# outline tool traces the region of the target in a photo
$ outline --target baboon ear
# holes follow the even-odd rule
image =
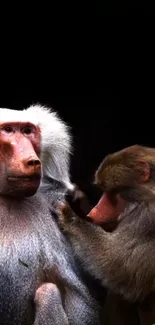
[[[148,162],[144,161],[137,161],[137,166],[139,167],[140,175],[140,179],[139,179],[141,183],[146,182],[149,180],[150,176],[150,167]]]

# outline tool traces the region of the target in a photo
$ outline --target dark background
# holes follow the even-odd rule
[[[135,144],[140,144],[150,146],[155,146],[155,119],[154,114],[155,108],[154,89],[147,89],[141,86],[140,88],[131,88],[115,87],[109,88],[99,87],[91,94],[86,96],[83,95],[53,96],[50,90],[27,88],[18,88],[6,93],[1,93],[0,100],[0,107],[5,107],[15,109],[21,109],[35,103],[39,103],[44,105],[48,105],[58,112],[61,117],[72,127],[72,131],[74,143],[74,152],[71,161],[71,169],[72,181],[81,186],[88,186],[93,180],[93,175],[95,170],[105,155],[111,152],[122,149],[124,147]]]
[[[154,10],[155,8],[153,1],[152,2],[148,2],[141,0],[114,0],[97,0],[96,5],[96,11],[98,16],[127,16],[131,16],[131,15],[136,17],[139,16],[154,16],[155,12]]]

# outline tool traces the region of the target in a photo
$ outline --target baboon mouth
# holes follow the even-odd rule
[[[8,176],[8,180],[11,181],[25,180],[26,182],[26,180],[29,181],[39,180],[41,177],[40,175],[32,175],[34,176],[30,175],[32,176]]]

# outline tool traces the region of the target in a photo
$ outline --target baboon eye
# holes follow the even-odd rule
[[[108,193],[109,200],[111,201],[112,205],[116,205],[117,203],[117,195],[116,191],[110,191],[112,192]]]
[[[4,126],[3,129],[5,132],[9,133],[13,132],[13,127],[8,125],[6,126]]]
[[[27,126],[23,128],[22,131],[24,134],[28,135],[32,133],[32,128],[29,126]]]

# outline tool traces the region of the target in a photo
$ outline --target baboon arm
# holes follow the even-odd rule
[[[73,247],[76,258],[78,259],[84,268],[96,278],[100,280],[104,286],[106,286],[117,293],[122,294],[127,299],[134,301],[143,299],[153,287],[153,270],[152,261],[149,257],[152,251],[153,255],[153,249],[152,245],[144,243],[138,243],[138,239],[131,235],[129,231],[125,237],[123,230],[117,230],[111,234],[105,231],[100,227],[89,223],[77,218],[76,218],[67,225],[65,230]]]

